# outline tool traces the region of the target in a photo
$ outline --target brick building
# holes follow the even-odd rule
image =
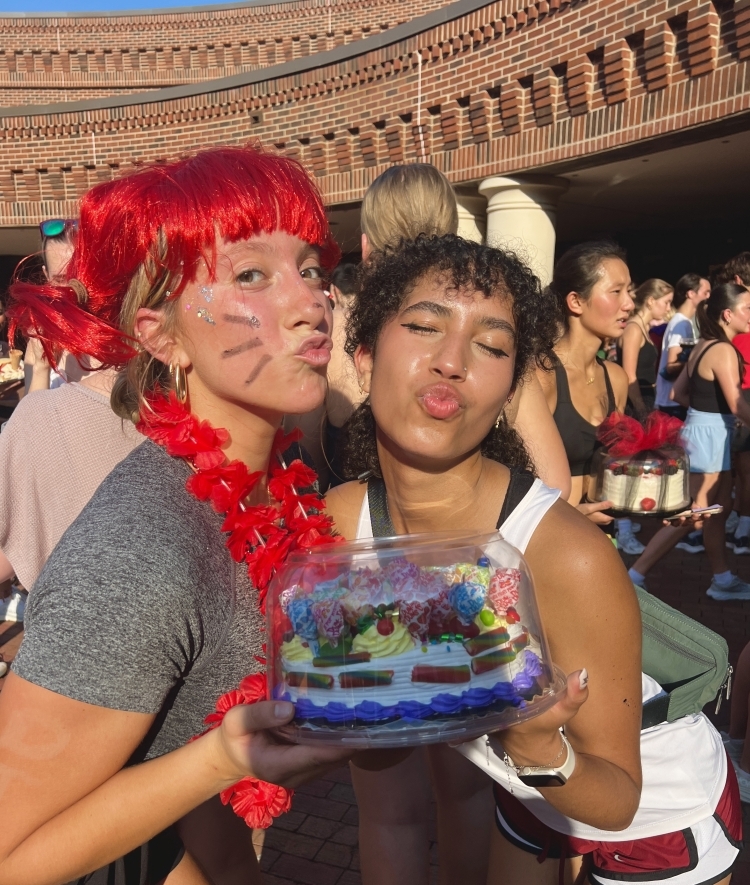
[[[270,148],[298,157],[310,168],[324,194],[336,233],[345,251],[357,251],[359,203],[368,184],[390,164],[425,159],[445,172],[458,191],[464,233],[521,246],[543,275],[549,272],[555,246],[606,232],[630,247],[635,277],[657,274],[671,279],[689,268],[704,269],[750,244],[750,0],[392,0],[281,0],[110,15],[0,16],[0,257],[6,269],[18,256],[38,249],[37,224],[44,217],[70,217],[83,190],[145,161],[167,159],[195,146],[258,139]]]

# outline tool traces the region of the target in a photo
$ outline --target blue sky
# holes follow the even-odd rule
[[[192,2],[188,0],[0,0],[0,13],[25,12],[59,14],[65,12],[95,12],[117,10],[162,8],[178,6],[203,5],[218,5],[222,3],[233,2],[235,0],[199,0]]]

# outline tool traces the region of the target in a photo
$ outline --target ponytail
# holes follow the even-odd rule
[[[738,285],[732,282],[717,284],[712,288],[710,298],[701,302],[697,308],[697,318],[700,336],[707,340],[716,340],[731,344],[721,323],[721,317],[725,310],[734,310],[739,299],[748,290],[743,286]]]

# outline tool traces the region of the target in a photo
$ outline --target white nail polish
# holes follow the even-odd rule
[[[586,668],[583,668],[579,675],[579,686],[581,690],[586,689],[588,682],[588,673]]]

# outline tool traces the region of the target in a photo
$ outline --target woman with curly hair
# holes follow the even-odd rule
[[[135,422],[146,439],[108,475],[52,553],[34,585],[27,611],[25,638],[0,696],[1,799],[14,810],[0,832],[1,885],[58,885],[72,881],[94,885],[206,885],[207,880],[171,825],[220,794],[252,825],[266,825],[289,805],[287,787],[350,755],[346,751],[279,745],[266,729],[290,721],[292,704],[253,702],[266,696],[259,662],[263,644],[263,592],[283,550],[331,540],[330,526],[316,497],[301,494],[315,476],[299,462],[284,462],[285,443],[278,431],[284,412],[306,412],[323,402],[331,314],[322,281],[339,256],[318,193],[299,164],[248,148],[218,148],[95,186],[81,200],[79,233],[64,277],[43,285],[13,284],[10,323],[38,337],[52,365],[62,349],[120,370],[110,401],[122,419]],[[242,881],[260,882],[260,873],[253,857]]]
[[[555,334],[556,306],[533,275],[515,256],[449,236],[407,243],[368,266],[350,318],[348,346],[369,397],[351,420],[346,454],[352,471],[369,472],[384,483],[388,515],[396,533],[498,530],[525,554],[535,579],[537,598],[555,662],[569,674],[565,696],[553,709],[528,722],[457,748],[495,780],[496,806],[488,882],[514,885],[568,881],[581,869],[580,857],[563,870],[551,859],[587,855],[587,877],[591,883],[655,882],[680,873],[680,884],[724,881],[738,852],[740,819],[719,736],[702,715],[654,727],[641,734],[641,699],[659,695],[661,687],[641,673],[641,627],[636,597],[620,558],[603,532],[526,470],[531,459],[503,416],[519,378],[534,365],[548,366]],[[372,536],[368,487],[351,483],[329,493],[329,507],[340,530],[349,538]],[[414,843],[409,865],[393,863],[396,828],[379,845],[377,882],[426,882],[426,845]],[[518,766],[542,766],[558,771],[567,764],[566,776],[536,790],[520,779]],[[459,818],[445,816],[438,809],[439,844],[474,837]],[[439,763],[453,750],[428,747],[437,789],[445,777]],[[440,870],[442,882],[470,882],[470,873],[453,868]]]

